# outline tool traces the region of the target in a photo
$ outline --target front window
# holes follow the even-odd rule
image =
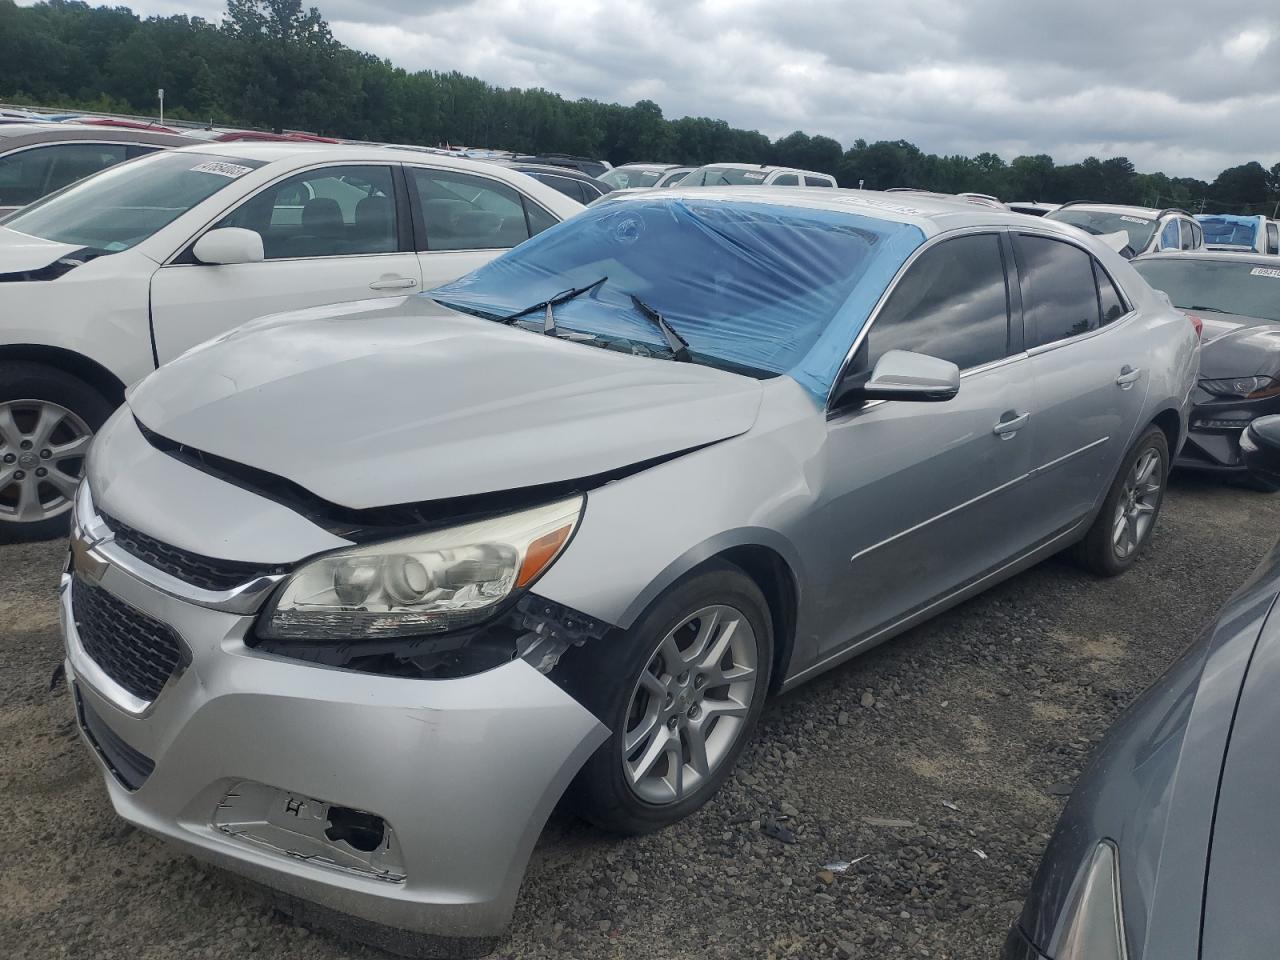
[[[616,189],[638,188],[655,186],[662,177],[665,171],[660,168],[650,168],[620,167],[603,174],[599,179]]]
[[[449,307],[493,319],[503,318],[569,290],[591,286],[590,291],[554,308],[557,335],[588,345],[666,359],[673,355],[656,323],[631,300],[634,295],[663,317],[688,342],[693,361],[757,376],[791,375],[823,399],[854,337],[891,277],[924,238],[917,227],[843,212],[802,209],[762,204],[659,197],[607,204],[588,210],[463,278],[429,293]],[[524,320],[532,330],[542,331],[545,311],[533,311]]]
[[[5,221],[5,227],[32,236],[91,249],[100,254],[116,253],[134,246],[253,169],[262,165],[261,161],[222,157],[204,153],[160,152],[112,167],[25,209]]]
[[[1123,231],[1128,235],[1128,245],[1135,253],[1142,252],[1149,244],[1155,232],[1157,221],[1137,216],[1112,212],[1089,210],[1077,208],[1065,208],[1047,214],[1046,219],[1067,223],[1084,230],[1093,235],[1101,236],[1113,234]]]
[[[1138,261],[1132,265],[1150,285],[1165,292],[1174,305],[1182,309],[1231,314],[1280,322],[1280,269],[1252,259],[1210,260],[1179,257]]]

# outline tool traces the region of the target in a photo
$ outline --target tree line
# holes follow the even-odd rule
[[[777,139],[706,117],[665,118],[659,105],[646,99],[630,106],[585,99],[570,100],[545,89],[501,88],[458,72],[408,71],[337,42],[317,8],[303,8],[301,0],[229,0],[221,23],[183,15],[141,18],[126,7],[91,6],[78,0],[46,0],[28,8],[0,0],[0,101],[154,116],[157,88],[165,88],[166,117],[226,125],[305,130],[347,138],[407,144],[461,144],[534,153],[559,152],[604,158],[616,165],[637,159],[697,165],[717,161],[781,164],[832,173],[842,186],[872,189],[911,186],[944,192],[975,191],[1010,199],[1059,202],[1073,199],[1183,207],[1197,211],[1272,214],[1280,200],[1280,162],[1268,167],[1255,160],[1223,170],[1213,181],[1138,172],[1125,156],[1060,165],[1047,155],[1020,156],[1008,163],[989,151],[973,156],[930,154],[905,140],[868,142],[860,138],[847,148],[831,137],[798,131]]]

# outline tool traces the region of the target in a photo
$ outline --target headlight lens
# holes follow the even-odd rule
[[[1059,960],[1126,960],[1127,952],[1124,934],[1116,851],[1110,842],[1102,842],[1095,849],[1094,854],[1077,880],[1064,915],[1064,923],[1056,937],[1058,947],[1050,953]]]
[[[1280,382],[1269,376],[1259,375],[1235,378],[1219,379],[1204,379],[1200,381],[1200,386],[1209,393],[1219,397],[1254,399],[1280,394]]]
[[[360,640],[444,632],[481,622],[516,589],[526,587],[551,565],[570,538],[582,512],[583,498],[579,496],[519,513],[324,555],[303,566],[285,582],[259,628],[263,636],[277,639]]]

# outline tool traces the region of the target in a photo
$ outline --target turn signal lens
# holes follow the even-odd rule
[[[573,529],[573,524],[567,524],[559,529],[544,535],[534,540],[529,544],[516,581],[516,588],[523,588],[537,578],[540,574],[556,557],[567,541]]]

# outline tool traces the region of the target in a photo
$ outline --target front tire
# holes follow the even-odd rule
[[[1128,570],[1148,545],[1162,504],[1170,463],[1167,439],[1160,427],[1150,426],[1126,455],[1097,516],[1085,537],[1075,548],[1075,557],[1082,566],[1099,576],[1114,577]]]
[[[74,376],[49,366],[24,361],[0,362],[0,543],[50,539],[66,534],[75,488],[83,473],[84,457],[93,435],[112,413],[112,404],[96,390]]]
[[[573,652],[580,655],[565,662],[571,686],[583,703],[613,732],[583,767],[570,790],[570,801],[580,816],[605,829],[622,834],[640,834],[659,829],[686,817],[707,802],[727,779],[756,725],[769,689],[774,643],[768,605],[758,586],[737,567],[716,561],[661,595],[622,637],[602,639]]]

